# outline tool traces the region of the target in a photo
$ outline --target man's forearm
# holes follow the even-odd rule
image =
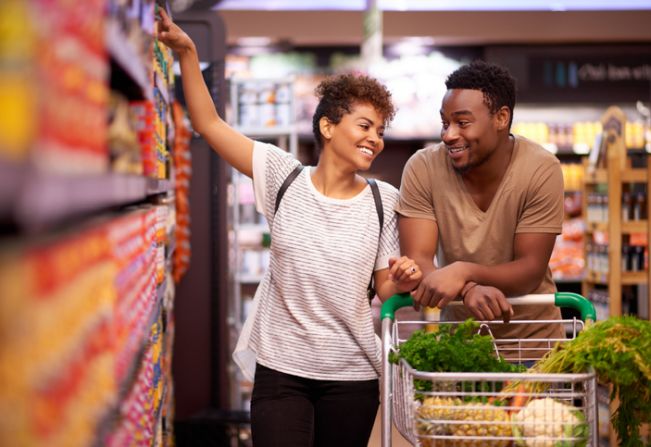
[[[527,294],[533,292],[540,284],[544,277],[544,273],[541,275],[538,268],[528,265],[522,261],[515,261],[493,266],[488,266],[467,262],[463,262],[463,268],[465,272],[466,282],[467,286],[471,281],[482,285],[494,286],[508,296],[515,296]]]
[[[435,266],[432,259],[421,257],[415,256],[411,258],[413,258],[416,263],[420,268],[423,274],[423,278],[427,276],[430,273],[436,270]],[[406,255],[409,256],[409,254]]]

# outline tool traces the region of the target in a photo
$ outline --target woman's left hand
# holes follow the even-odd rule
[[[420,282],[423,276],[422,270],[419,267],[414,260],[405,256],[398,258],[389,258],[389,279],[394,282],[401,292],[408,292],[414,289]]]

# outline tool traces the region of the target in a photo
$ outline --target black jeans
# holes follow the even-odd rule
[[[252,438],[254,447],[366,447],[374,424],[379,404],[379,383],[377,379],[365,381],[322,381],[303,378],[281,373],[257,364],[251,403]]]

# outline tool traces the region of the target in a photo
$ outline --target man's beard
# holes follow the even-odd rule
[[[490,157],[493,153],[488,153],[478,160],[470,161],[466,165],[460,167],[453,165],[454,170],[459,174],[463,175],[467,173],[473,169],[480,166],[486,162]]]

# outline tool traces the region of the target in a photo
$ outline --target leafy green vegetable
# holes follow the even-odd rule
[[[641,424],[651,422],[651,323],[631,316],[615,317],[589,325],[574,339],[558,345],[532,368],[530,372],[547,373],[584,373],[590,366],[594,369],[601,384],[612,385],[611,401],[619,397],[619,405],[611,420],[618,435],[621,447],[638,447],[643,446],[639,431]]]
[[[494,349],[492,336],[478,334],[479,324],[470,318],[457,326],[449,324],[440,324],[436,332],[415,331],[408,340],[400,345],[397,353],[390,355],[389,361],[396,364],[402,358],[414,369],[424,372],[520,372],[526,369],[522,366],[513,365],[502,358],[497,356]],[[432,383],[427,381],[417,380],[414,387],[421,391],[431,391]],[[485,382],[481,386],[488,386]]]

